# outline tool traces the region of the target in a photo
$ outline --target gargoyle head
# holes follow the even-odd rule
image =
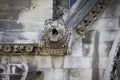
[[[63,20],[56,20],[56,21],[49,19],[50,20],[46,20],[45,23],[45,29],[46,37],[51,41],[55,42],[61,40],[65,34],[65,25]]]

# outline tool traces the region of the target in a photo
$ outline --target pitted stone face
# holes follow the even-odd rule
[[[54,42],[59,41],[64,37],[65,33],[65,25],[63,21],[59,20],[58,21],[56,20],[57,21],[47,20],[45,23],[45,31],[46,35],[49,40]]]

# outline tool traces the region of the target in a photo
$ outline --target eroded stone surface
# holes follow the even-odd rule
[[[92,31],[87,31],[89,32],[84,35],[87,36],[83,39],[79,38],[74,32],[73,35],[75,40],[74,40],[72,49],[73,54],[68,56],[57,56],[53,57],[49,56],[11,56],[1,56],[0,59],[1,63],[5,64],[9,62],[14,63],[18,63],[22,62],[28,64],[31,70],[36,71],[34,70],[38,70],[38,71],[42,69],[42,78],[39,77],[37,80],[92,80],[92,73],[95,72],[96,72],[98,77],[102,80],[102,78],[104,74],[104,70],[106,66],[107,60],[108,55],[110,50],[117,31],[119,29],[118,25],[120,12],[119,13],[120,5],[119,0],[114,0],[115,3],[110,4],[110,6],[106,9],[105,10],[98,20],[92,25],[90,29]],[[16,42],[14,40],[19,43],[24,42],[30,41],[32,37],[33,40],[39,35],[36,33],[43,30],[44,22],[44,20],[48,19],[52,17],[52,4],[52,0],[46,1],[42,0],[32,0],[30,3],[30,5],[25,5],[29,3],[29,1],[27,0],[25,1],[21,0],[19,3],[23,5],[15,4],[13,6],[22,7],[28,8],[21,11],[12,11],[11,13],[15,12],[16,13],[14,18],[12,19],[18,19],[18,23],[16,20],[15,22],[11,21],[3,21],[0,25],[5,28],[2,28],[0,26],[0,41],[3,41],[4,43],[5,39],[8,39],[8,41],[12,42]],[[21,35],[27,37],[27,41],[25,40],[19,40],[22,38],[20,37],[19,36],[20,39],[16,38],[16,36],[13,36],[13,41],[9,38],[10,35],[17,34],[15,33],[6,33],[2,32],[2,30],[3,29],[8,28],[7,30],[11,29],[10,26],[13,26],[14,24],[14,29],[16,28],[19,30],[24,29],[24,31],[31,31],[28,33],[21,33],[17,35]],[[98,54],[97,57],[98,65],[94,68],[93,67],[95,64],[92,63],[95,58],[96,57],[92,57],[96,54]],[[99,33],[99,37],[97,43],[95,43],[95,37],[97,31]],[[97,47],[98,53],[95,51],[95,47]],[[4,19],[7,18],[11,19],[12,18],[6,17],[0,19]],[[13,0],[10,2],[15,1],[15,2],[17,1]],[[100,46],[96,46],[95,44],[99,45]],[[3,1],[5,1],[4,0],[0,0]],[[77,39],[75,38],[76,36],[77,38]],[[35,34],[34,32],[35,30]]]

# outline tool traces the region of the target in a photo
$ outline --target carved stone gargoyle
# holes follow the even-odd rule
[[[55,21],[50,19],[48,20],[46,20],[45,23],[45,27],[42,35],[40,34],[39,38],[40,36],[39,42],[40,40],[40,44],[39,46],[44,49],[46,49],[42,51],[45,52],[43,51],[48,51],[45,53],[49,53],[51,55],[60,55],[71,54],[71,41],[70,36],[71,38],[72,29],[63,22],[65,21],[61,19],[59,20],[55,20]]]

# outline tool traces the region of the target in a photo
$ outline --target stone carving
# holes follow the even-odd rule
[[[34,44],[25,44],[27,45],[21,44],[0,44],[0,54],[3,55],[20,55],[26,53],[32,53],[34,49],[32,48],[34,48]]]
[[[45,21],[45,28],[43,32],[43,34],[40,34],[39,39],[39,43],[27,44],[0,44],[0,55],[66,55],[71,54],[71,43],[72,45],[71,32],[72,32],[70,27],[68,26],[69,24],[72,27],[75,27],[71,25],[75,25],[76,21],[74,21],[74,19],[71,19],[70,22],[67,23],[68,22],[66,20],[65,22],[60,18],[63,18],[64,14],[67,14],[68,12],[67,10],[61,7],[59,7],[57,14],[59,15],[58,18],[54,18],[57,20],[52,20],[50,19]],[[104,8],[109,1],[110,0],[99,0],[101,1],[97,0],[98,1],[93,0],[97,3],[92,3],[94,1],[90,0],[89,3],[92,4],[90,3],[94,4],[96,6],[90,7],[93,9],[88,9],[91,11],[88,11],[85,15],[81,20],[81,21],[77,20],[77,18],[81,17],[79,16],[80,14],[76,15],[80,17],[73,17],[76,19],[79,24],[77,25],[76,23],[77,28],[75,29],[78,34],[83,35],[83,34],[86,30],[88,26],[92,24],[95,20],[93,20],[97,18],[95,17],[99,15],[99,14]],[[82,15],[81,9],[80,12]],[[68,25],[67,26],[66,23],[68,24]],[[86,6],[88,6],[87,4]],[[86,10],[85,11],[86,13]]]
[[[71,35],[71,31],[70,27],[66,25],[62,19],[60,20],[54,20],[56,21],[49,19],[50,20],[46,20],[45,24],[45,28],[41,39],[40,40],[40,44],[42,40],[42,47],[44,42],[44,48],[47,49],[52,49],[47,51],[50,51],[50,54],[57,54],[58,51],[56,50],[61,49],[59,51],[63,54],[71,54],[70,49],[71,51],[71,43],[70,39]],[[64,52],[65,53],[62,52],[63,50]]]
[[[55,9],[54,15],[55,13],[54,19],[58,19],[63,18],[64,20],[65,15],[68,14],[68,9],[65,8],[61,6],[57,6]]]
[[[100,2],[99,0],[96,6],[96,7],[93,8],[86,17],[86,18],[83,19],[79,24],[76,29],[76,32],[80,35],[84,35],[85,32],[88,27],[95,22],[98,17],[98,15],[102,14],[101,13],[105,8],[109,2],[109,0],[101,0]]]
[[[20,80],[26,80],[27,72],[28,74],[28,65],[24,64],[12,64],[8,63],[10,64],[0,64],[0,80],[17,80],[15,79]]]

